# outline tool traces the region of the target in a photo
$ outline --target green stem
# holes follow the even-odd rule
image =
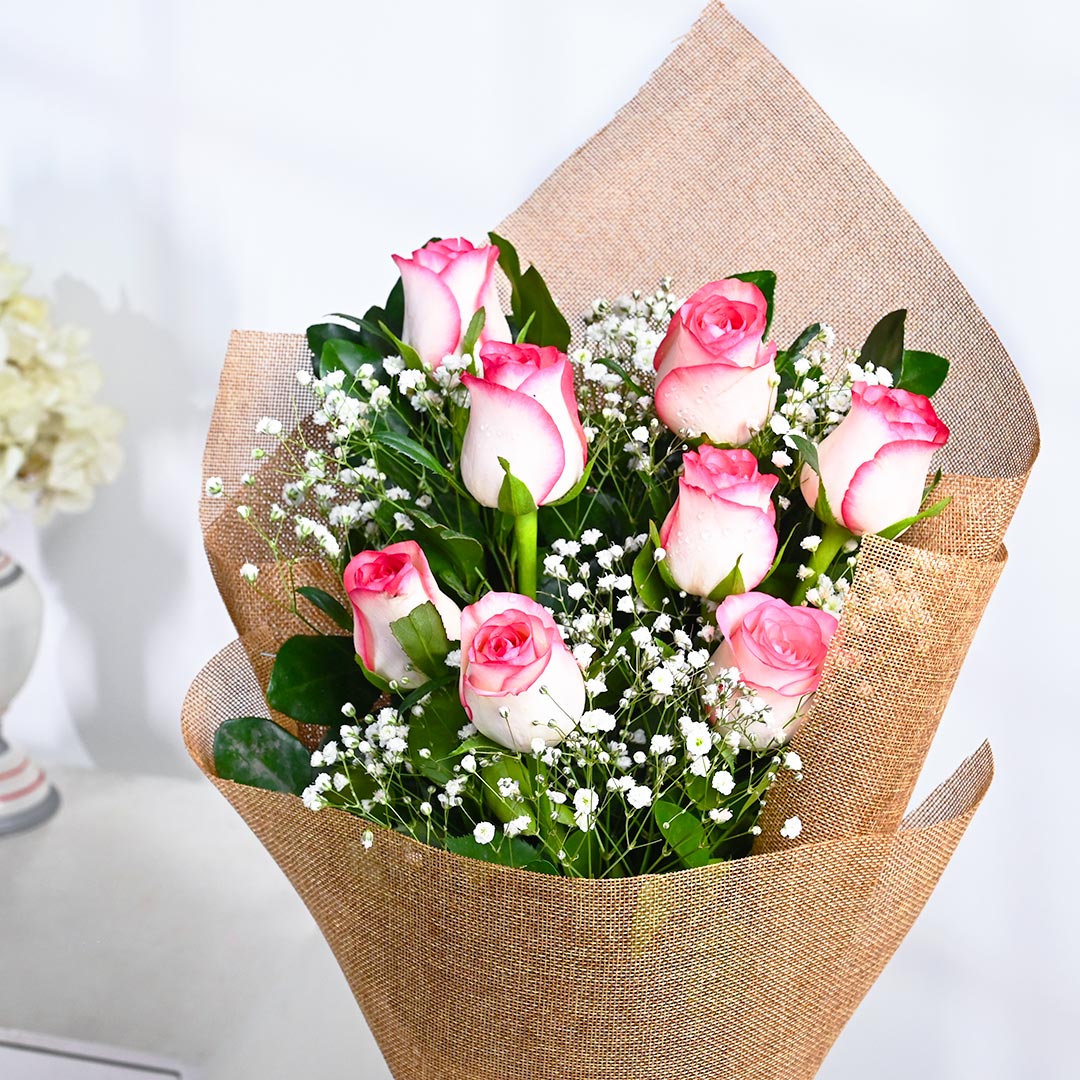
[[[537,529],[538,513],[534,511],[514,518],[514,549],[518,592],[535,601],[537,590]]]
[[[793,606],[799,606],[805,602],[807,593],[816,583],[820,577],[830,566],[845,543],[852,538],[852,533],[839,524],[825,524],[818,547],[812,554],[809,565],[813,573],[798,585],[792,601]]]

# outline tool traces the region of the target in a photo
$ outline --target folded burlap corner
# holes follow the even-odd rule
[[[827,318],[842,341],[857,343],[880,314],[905,305],[913,343],[952,358],[952,375],[935,402],[953,435],[943,455],[943,491],[955,497],[947,512],[894,542],[871,538],[862,547],[854,586],[809,719],[793,745],[804,759],[806,779],[781,783],[770,795],[756,855],[724,865],[623,881],[570,881],[473,862],[378,829],[370,851],[362,841],[366,823],[336,810],[312,814],[296,799],[220,780],[213,775],[212,733],[229,716],[269,713],[262,693],[274,650],[298,628],[242,585],[236,571],[251,553],[236,502],[203,498],[201,517],[210,564],[240,636],[199,674],[184,705],[183,732],[192,757],[248,822],[300,892],[330,943],[396,1078],[428,1080],[808,1080],[924,905],[992,779],[992,759],[985,745],[915,812],[903,815],[956,676],[1006,558],[1001,542],[1038,449],[1038,426],[1026,391],[995,333],[925,235],[791,74],[715,2],[643,89],[498,228],[545,276],[567,313],[583,312],[592,299],[673,275],[682,291],[732,271],[769,266],[778,272],[776,335],[782,344],[810,322]],[[294,371],[310,362],[303,337],[239,332],[231,340],[206,448],[205,475],[223,475],[230,487],[251,467],[248,435],[261,415],[292,415]],[[779,823],[796,813],[805,825],[798,842],[779,840]],[[334,590],[317,563],[301,571]]]

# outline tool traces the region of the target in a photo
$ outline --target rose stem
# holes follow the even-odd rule
[[[536,599],[537,583],[537,511],[514,517],[514,546],[518,592],[534,600]]]
[[[807,592],[830,566],[844,544],[854,535],[839,524],[825,524],[818,547],[812,554],[809,565],[813,573],[798,585],[792,601],[792,606],[799,606],[805,602]]]

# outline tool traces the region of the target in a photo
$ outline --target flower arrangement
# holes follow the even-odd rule
[[[305,626],[278,647],[266,690],[269,706],[303,725],[304,741],[264,718],[238,717],[219,726],[213,748],[219,777],[301,795],[311,811],[334,807],[436,847],[489,862],[567,877],[622,877],[696,867],[748,854],[770,789],[782,770],[801,779],[804,763],[786,747],[808,712],[866,534],[892,538],[949,503],[933,499],[932,459],[949,437],[930,400],[949,372],[946,359],[904,347],[905,311],[890,312],[872,328],[861,349],[838,349],[828,325],[811,324],[784,350],[770,335],[777,276],[758,270],[707,283],[681,303],[667,278],[656,289],[593,303],[578,343],[535,266],[523,271],[513,245],[493,233],[488,244],[438,239],[395,261],[401,275],[383,306],[309,327],[312,366],[296,372],[299,425],[268,415],[259,422],[237,514],[250,527],[251,555],[238,569],[247,586]],[[329,568],[339,590],[299,584],[298,569],[314,560]],[[502,269],[511,311],[501,310],[495,279]],[[790,816],[779,837],[794,841],[804,823]],[[224,496],[225,481],[212,475],[206,494]]]
[[[13,263],[0,236],[0,522],[12,508],[35,507],[38,519],[45,522],[56,512],[82,512],[91,504],[94,488],[115,478],[122,458],[118,440],[122,420],[117,410],[93,400],[101,385],[101,371],[86,355],[86,333],[73,327],[53,327],[46,301],[21,291],[30,271]]]

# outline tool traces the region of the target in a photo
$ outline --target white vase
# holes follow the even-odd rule
[[[43,608],[40,592],[30,576],[9,556],[0,551],[0,719],[25,682],[37,654],[41,633]],[[0,734],[0,835],[20,831],[42,822],[53,815],[59,804],[59,795],[47,780],[43,771],[24,755],[8,745]]]

